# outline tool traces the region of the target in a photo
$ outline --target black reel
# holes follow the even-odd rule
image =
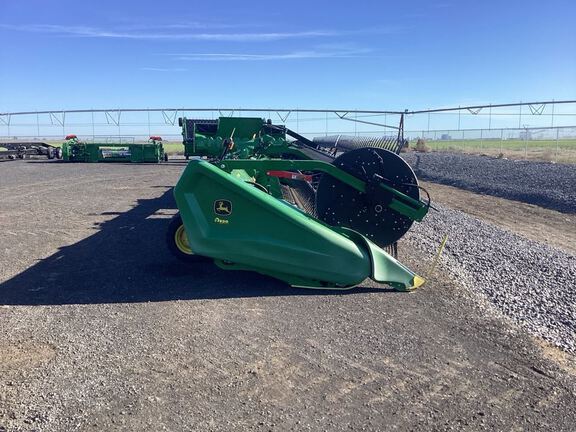
[[[395,195],[378,185],[383,183],[418,201],[420,194],[416,176],[409,165],[398,155],[387,150],[376,148],[361,148],[342,154],[333,161],[333,165],[367,183],[366,193],[360,192],[330,175],[324,174],[318,186],[316,196],[316,210],[319,219],[333,226],[342,226],[355,230],[381,247],[389,246],[399,240],[410,228],[413,221],[409,218],[388,207]]]

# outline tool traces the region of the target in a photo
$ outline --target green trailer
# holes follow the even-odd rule
[[[223,269],[253,271],[279,279],[291,285],[310,288],[349,289],[369,278],[403,291],[409,291],[423,284],[425,280],[402,264],[386,250],[405,234],[414,222],[421,222],[430,208],[430,200],[420,200],[420,189],[413,171],[397,154],[402,138],[397,139],[396,149],[367,147],[341,153],[336,149],[319,149],[313,142],[286,128],[258,118],[234,118],[220,117],[215,124],[180,118],[187,156],[193,156],[175,187],[174,194],[179,212],[172,220],[167,235],[168,246],[175,256],[189,264],[210,260]]]
[[[156,163],[168,160],[167,155],[164,150],[161,137],[157,136],[151,136],[148,142],[144,144],[130,143],[88,143],[79,140],[76,135],[68,135],[65,142],[62,145],[62,160],[72,162],[122,162],[145,163]]]

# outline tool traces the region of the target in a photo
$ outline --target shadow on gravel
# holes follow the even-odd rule
[[[72,245],[64,247],[54,254],[0,285],[0,305],[46,305],[133,302],[230,298],[268,296],[307,295],[345,295],[372,292],[394,292],[393,290],[373,288],[357,288],[347,291],[313,290],[293,288],[277,280],[251,272],[225,271],[211,264],[185,265],[176,260],[170,253],[165,245],[165,235],[170,218],[175,208],[171,189],[156,199],[140,200],[134,208],[112,219],[101,224],[97,233]],[[113,211],[104,215],[117,215]]]

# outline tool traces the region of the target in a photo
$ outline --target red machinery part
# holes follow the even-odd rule
[[[76,139],[77,137],[77,135],[73,134],[68,134],[70,135],[66,135],[65,139],[67,140],[72,139]]]
[[[282,171],[270,170],[272,171],[267,171],[267,175],[272,177],[285,178],[295,180],[300,180],[308,182],[312,182],[312,175],[308,175],[289,171]]]
[[[149,139],[152,140],[158,141],[162,141],[162,137],[158,136],[150,136]]]

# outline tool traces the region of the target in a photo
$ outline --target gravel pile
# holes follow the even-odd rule
[[[576,354],[576,257],[543,244],[527,239],[458,211],[439,206],[439,212],[431,211],[423,223],[414,225],[407,237],[413,247],[429,252],[436,250],[444,234],[449,234],[442,260],[449,271],[472,290],[484,296],[502,312],[532,333],[571,353]]]
[[[412,152],[401,155],[413,167],[419,179],[454,186],[471,191],[528,203],[567,213],[576,213],[576,169],[573,165],[528,161],[519,161],[472,155],[434,152],[430,153],[418,153]]]

